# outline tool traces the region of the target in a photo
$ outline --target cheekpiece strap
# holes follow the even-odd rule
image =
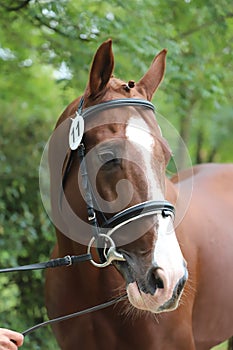
[[[82,96],[79,102],[79,104],[77,110],[78,114],[81,115],[82,115],[84,102],[84,96]]]

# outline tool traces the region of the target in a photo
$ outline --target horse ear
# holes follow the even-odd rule
[[[137,90],[145,96],[149,101],[152,99],[153,95],[159,86],[164,77],[166,61],[166,56],[167,50],[163,49],[154,59],[148,71],[147,72],[136,85]]]
[[[114,58],[112,50],[112,40],[110,39],[103,43],[98,49],[94,57],[90,73],[89,83],[87,88],[89,97],[93,98],[97,95],[104,89],[108,82],[112,74],[114,66]]]

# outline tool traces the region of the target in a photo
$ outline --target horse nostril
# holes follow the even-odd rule
[[[164,288],[164,284],[162,279],[161,278],[159,274],[159,270],[161,269],[157,268],[153,268],[152,272],[151,270],[151,275],[152,283],[154,283],[155,284],[157,288],[161,288],[162,289]]]
[[[185,274],[178,282],[175,288],[174,293],[177,295],[175,296],[179,296],[183,290],[185,284],[187,280],[187,274]]]
[[[156,284],[157,288],[163,289],[164,288],[164,284],[161,278],[159,277],[155,279]]]
[[[152,295],[154,295],[155,291],[159,288],[162,289],[164,288],[164,284],[162,279],[159,274],[160,267],[154,267],[153,268],[152,267],[148,273],[147,279],[148,283],[148,292]]]

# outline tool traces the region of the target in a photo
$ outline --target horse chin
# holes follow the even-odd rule
[[[136,282],[133,282],[128,284],[127,288],[127,292],[128,298],[131,304],[136,308],[141,310],[148,311],[154,313],[158,313],[171,311],[176,309],[179,303],[180,297],[174,297],[173,291],[164,291],[164,289],[159,289],[159,288],[155,291],[154,295],[147,294],[140,290]]]

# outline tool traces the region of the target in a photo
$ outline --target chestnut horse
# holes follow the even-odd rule
[[[161,51],[155,58],[146,74],[136,84],[132,81],[126,83],[112,76],[114,61],[110,39],[99,47],[93,60],[88,84],[83,96],[70,104],[62,114],[50,142],[49,156],[51,177],[52,219],[56,227],[57,243],[53,252],[53,258],[67,255],[78,255],[86,253],[88,244],[93,258],[93,264],[86,262],[78,265],[48,271],[46,275],[46,304],[50,318],[61,316],[96,305],[127,294],[127,298],[108,308],[53,325],[53,329],[60,348],[65,350],[72,349],[92,350],[96,349],[147,350],[206,350],[233,336],[233,275],[231,271],[233,264],[233,218],[232,214],[233,196],[233,165],[205,164],[179,173],[170,181],[165,175],[166,167],[171,151],[158,126],[150,100],[164,77],[166,50]],[[99,269],[99,265],[109,265]]]

